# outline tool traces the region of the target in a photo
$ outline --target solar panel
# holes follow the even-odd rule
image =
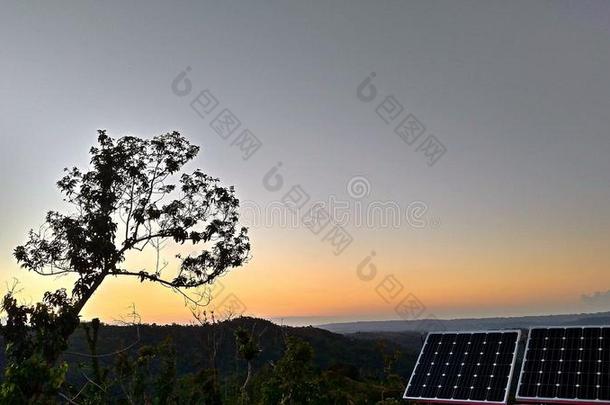
[[[570,327],[532,328],[530,331],[517,391],[517,399],[526,402],[583,403],[610,404],[610,327]]]
[[[403,398],[423,402],[478,403],[507,403],[509,387],[515,363],[520,331],[505,331],[457,332],[429,333],[421,351]]]

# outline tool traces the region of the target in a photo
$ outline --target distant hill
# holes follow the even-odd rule
[[[349,337],[356,339],[372,341],[386,341],[397,345],[408,352],[415,351],[419,351],[423,345],[425,337],[424,333],[416,332],[357,332],[343,335]]]
[[[332,323],[317,326],[332,332],[344,334],[353,334],[361,332],[420,332],[450,330],[450,331],[471,330],[512,329],[523,329],[536,326],[558,326],[581,325],[610,325],[610,312],[600,312],[602,313],[541,316],[482,318],[442,320],[430,319],[407,321],[402,320],[382,321],[369,321],[342,323]]]
[[[413,344],[407,344],[405,338],[397,339],[382,336],[360,335],[348,336],[313,327],[296,327],[280,326],[266,320],[248,317],[242,317],[212,325],[198,326],[172,325],[140,325],[138,330],[132,326],[102,325],[99,331],[98,353],[102,366],[107,366],[116,360],[115,352],[130,347],[127,353],[136,354],[143,346],[159,344],[169,336],[176,348],[177,372],[181,375],[215,367],[226,377],[245,370],[245,364],[237,356],[234,332],[240,327],[246,328],[258,337],[261,353],[254,363],[255,370],[281,358],[285,348],[285,340],[287,336],[295,336],[310,343],[314,350],[314,363],[319,370],[342,370],[352,376],[354,380],[382,378],[384,371],[384,355],[400,351],[401,355],[395,367],[396,372],[403,378],[408,378],[417,358],[421,345],[418,335],[412,338]],[[90,359],[84,332],[80,327],[70,339],[70,345],[64,356],[69,365],[69,380],[80,384],[83,377],[78,368],[78,364],[88,364]],[[0,354],[0,368],[4,368],[4,350]],[[214,341],[217,343],[215,361],[213,359]]]

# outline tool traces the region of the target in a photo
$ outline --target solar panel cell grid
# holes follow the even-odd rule
[[[430,333],[427,338],[405,393],[405,398],[426,401],[486,402],[505,403],[507,398],[507,388],[514,364],[515,353],[519,335],[519,331],[507,331],[505,332],[444,333]]]
[[[528,343],[517,393],[517,399],[524,401],[537,401],[541,400],[575,402],[610,403],[610,327],[573,327],[571,328],[537,328],[530,331]]]

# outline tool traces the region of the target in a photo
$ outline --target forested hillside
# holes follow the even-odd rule
[[[233,403],[242,402],[268,404],[277,403],[286,390],[294,390],[293,396],[305,395],[306,403],[374,403],[385,399],[400,398],[411,370],[415,363],[421,343],[420,334],[402,335],[400,339],[390,336],[367,334],[341,335],[313,327],[292,327],[280,326],[262,319],[244,317],[222,322],[193,326],[175,325],[145,325],[119,326],[100,324],[95,338],[92,323],[84,324],[71,337],[69,347],[63,357],[69,365],[67,379],[74,393],[82,392],[79,396],[86,400],[102,399],[119,403],[128,403],[134,399],[153,400],[166,399],[158,403]],[[241,332],[255,349],[251,362],[251,376],[244,391],[248,367],[240,337]]]

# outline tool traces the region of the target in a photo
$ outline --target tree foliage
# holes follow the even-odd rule
[[[67,346],[67,337],[78,325],[78,317],[70,306],[71,302],[64,289],[54,293],[46,292],[43,301],[33,306],[19,304],[11,294],[7,294],[2,301],[2,308],[7,317],[1,329],[5,342],[6,357],[10,360],[4,372],[4,380],[0,389],[0,403],[7,404],[48,403],[54,399],[59,388],[64,380],[67,369],[67,363],[55,364],[55,360]]]
[[[295,405],[300,404],[321,404],[325,403],[323,394],[321,390],[321,382],[313,367],[313,348],[309,343],[291,336],[287,338],[285,353],[275,366],[272,375],[267,382],[263,383],[263,403],[269,404]]]
[[[99,130],[98,146],[91,148],[91,166],[87,171],[76,168],[65,169],[66,174],[57,184],[65,199],[73,207],[72,212],[65,214],[53,211],[46,214],[46,221],[39,232],[31,231],[27,242],[15,249],[15,256],[22,267],[43,275],[76,274],[78,278],[72,290],[73,307],[79,312],[107,276],[134,276],[178,289],[196,287],[209,283],[230,268],[240,266],[248,257],[250,246],[246,228],[238,228],[238,201],[233,187],[223,187],[218,180],[198,170],[178,175],[183,166],[197,155],[199,148],[191,144],[177,132],[165,134],[149,140],[128,136],[115,140]],[[123,265],[127,252],[142,251],[146,246],[159,247],[164,240],[171,240],[179,244],[207,245],[197,254],[176,257],[180,260],[179,271],[171,278],[163,278],[160,265],[152,271],[128,269]]]

